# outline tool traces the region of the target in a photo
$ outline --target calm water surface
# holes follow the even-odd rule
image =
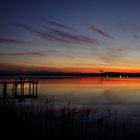
[[[131,119],[132,121],[140,123],[140,79],[138,78],[86,78],[74,78],[70,77],[72,78],[34,78],[39,80],[39,87],[38,91],[39,97],[44,97],[53,98],[57,104],[64,104],[70,102],[73,104],[78,105],[83,105],[83,104],[89,107],[90,108],[101,108],[107,106],[111,107],[112,111],[122,117]],[[2,90],[0,87],[0,91],[2,94]],[[25,85],[26,88],[28,88],[28,85]],[[11,90],[11,88],[9,88],[9,93]],[[24,91],[28,92],[28,89]],[[5,79],[0,79],[3,80]]]

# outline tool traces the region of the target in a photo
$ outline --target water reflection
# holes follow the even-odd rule
[[[70,101],[71,103],[76,104],[84,104],[91,108],[95,107],[100,108],[107,106],[110,106],[113,112],[117,114],[119,116],[121,116],[121,119],[128,119],[135,120],[135,119],[140,117],[140,79],[138,78],[123,78],[92,78],[71,78],[53,79],[49,78],[51,79],[41,79],[40,81],[40,85],[39,89],[40,93],[40,96],[44,96],[53,97],[56,102],[59,103],[66,103]]]
[[[41,79],[40,82],[39,87],[40,95],[43,96],[54,96],[57,100],[62,101],[70,101],[76,103],[87,104],[92,105],[99,104],[97,105],[106,104],[112,105],[123,104],[128,104],[126,105],[133,104],[139,104],[140,98],[140,79],[129,79],[109,78],[67,78],[57,79],[53,79],[49,78],[51,79]]]
[[[140,79],[138,78],[93,78],[84,78],[74,78],[70,77],[72,78],[31,78],[34,79],[38,79],[39,81],[39,86],[38,93],[40,97],[52,97],[58,105],[59,104],[64,104],[70,102],[73,104],[80,105],[86,105],[91,108],[94,107],[102,108],[100,107],[110,106],[114,112],[116,112],[122,116],[133,119],[140,117]]]

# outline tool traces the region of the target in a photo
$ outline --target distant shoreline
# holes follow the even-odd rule
[[[0,72],[0,77],[8,77],[6,76],[10,77],[8,76],[13,77],[46,77],[55,78],[59,77],[57,78],[66,77],[104,77],[108,78],[115,77],[123,78],[134,77],[140,77],[140,73],[132,73],[116,72],[111,72],[95,73],[71,73],[55,72],[2,72],[1,74]]]

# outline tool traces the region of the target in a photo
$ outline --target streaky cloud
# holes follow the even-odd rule
[[[94,26],[92,26],[91,29],[96,32],[105,37],[110,39],[114,39],[111,35],[100,29]]]
[[[40,37],[44,39],[46,39],[51,41],[55,41],[58,42],[56,41],[60,42],[69,43],[69,41],[56,36],[50,33],[45,32],[41,31],[37,31],[36,34]]]
[[[36,51],[38,50],[34,51],[30,51],[18,52],[12,52],[0,53],[0,56],[49,56],[50,55],[61,56],[71,59],[76,59],[76,57],[71,54],[65,54],[65,53],[54,50],[40,51]]]
[[[53,42],[66,43],[84,44],[87,43],[85,44],[98,45],[99,43],[99,41],[97,39],[86,36],[83,35],[77,32],[71,32],[67,30],[67,31],[62,29],[46,25],[42,25],[38,26],[38,28],[36,29],[33,28],[20,23],[19,23],[14,24],[18,27],[19,27],[30,32],[31,33],[32,33],[37,36],[38,36],[43,39],[48,40]],[[42,29],[40,29],[41,26]]]
[[[47,55],[47,53],[42,51],[26,51],[24,52],[19,52],[11,53],[13,52],[5,53],[1,53],[0,55],[7,56],[5,55],[10,56],[20,56],[18,55],[23,56],[42,56]]]
[[[12,24],[17,27],[19,27],[23,29],[27,30],[31,32],[33,32],[33,30],[29,27],[26,25],[20,23],[14,22]]]
[[[37,35],[37,33],[38,31],[32,27],[29,26],[21,23],[15,22],[14,22],[11,24],[21,29],[23,29],[33,34]]]
[[[5,38],[0,38],[0,43],[10,43],[23,44],[29,44],[31,42],[27,41],[15,39]]]
[[[63,29],[70,30],[68,31],[79,32],[77,30],[71,27],[57,22],[48,20],[45,20],[46,24],[51,26],[58,27],[59,27]]]
[[[72,33],[68,32],[58,29],[46,26],[42,26],[47,30],[46,33],[46,35],[47,33],[46,38],[49,39],[48,36],[49,34],[49,37],[52,36],[56,38],[62,39],[61,40],[61,41],[73,43],[79,43],[77,44],[81,43],[96,44],[96,45],[99,44],[99,43],[97,39],[85,36],[78,33]],[[59,39],[58,41],[60,41]],[[45,36],[45,33],[44,34]]]

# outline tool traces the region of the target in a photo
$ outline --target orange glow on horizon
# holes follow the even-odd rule
[[[126,68],[115,68],[109,69],[105,68],[107,69],[95,68],[97,69],[91,68],[66,68],[68,69],[63,69],[64,72],[74,72],[89,73],[93,73],[108,72],[119,72],[134,73],[139,73],[140,71],[140,69]]]
[[[46,72],[44,71],[57,72],[71,72],[88,73],[92,73],[109,72],[118,72],[135,73],[140,73],[140,68],[134,67],[135,68],[131,67],[116,67],[118,66],[114,67],[113,66],[111,67],[107,67],[109,68],[105,67],[106,68],[101,67],[90,68],[84,67],[68,67],[62,66],[64,67],[60,66],[62,67],[56,66],[39,66],[23,65],[10,65],[12,64],[5,65],[1,64],[3,65],[0,65],[1,66],[0,70],[5,71],[24,71],[22,72],[27,71],[42,71]]]

